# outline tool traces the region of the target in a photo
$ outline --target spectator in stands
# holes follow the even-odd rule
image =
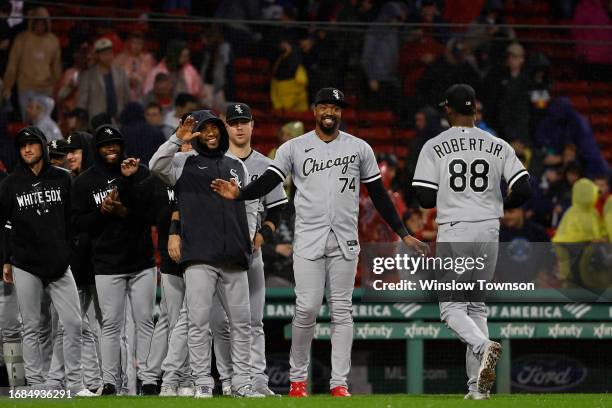
[[[166,139],[167,139],[171,136],[175,129],[163,123],[162,109],[160,105],[155,102],[150,102],[145,108],[144,114],[146,122],[150,125],[160,130]]]
[[[294,111],[306,111],[308,108],[308,75],[306,70],[302,63],[302,58],[298,48],[288,40],[279,42],[279,54],[274,63],[272,69],[272,78],[270,90],[272,105],[274,109]]]
[[[58,126],[51,116],[55,103],[51,97],[40,94],[32,94],[27,103],[26,108],[26,117],[27,123],[37,127],[42,131],[45,136],[47,141],[58,140],[64,139]]]
[[[560,165],[546,166],[542,179],[539,184],[534,186],[534,195],[530,204],[530,218],[541,225],[546,228],[557,227],[561,216],[571,203],[571,191],[565,181],[562,167]]]
[[[148,93],[153,87],[155,77],[159,72],[168,74],[174,95],[181,93],[188,93],[201,101],[203,94],[203,84],[202,79],[197,71],[190,61],[190,52],[186,42],[179,40],[171,40],[167,46],[166,56],[150,71],[145,82],[143,93]]]
[[[550,62],[544,54],[540,53],[536,53],[530,57],[528,66],[530,72],[529,97],[531,102],[530,119],[530,134],[534,134],[536,128],[540,121],[545,115],[550,104],[551,98],[550,92],[551,88],[550,67]]]
[[[610,190],[609,177],[606,175],[597,175],[592,179],[598,189],[599,193],[598,200],[596,204],[596,208],[600,214],[604,215],[604,206],[610,196]],[[612,235],[608,235],[609,240],[612,241]]]
[[[200,74],[203,80],[203,103],[206,107],[220,112],[224,112],[226,108],[226,89],[232,89],[232,56],[230,44],[224,40],[221,29],[218,25],[214,25],[202,35],[201,39],[203,47],[202,52],[202,60],[200,70]]]
[[[285,124],[279,129],[277,134],[278,146],[270,150],[268,154],[268,158],[274,159],[277,149],[284,143],[293,138],[301,135],[305,133],[305,128],[303,122],[299,121],[293,121]]]
[[[552,240],[556,244],[574,244],[572,245],[554,245],[559,261],[560,270],[559,274],[566,287],[578,286],[594,288],[591,284],[593,276],[589,272],[588,262],[579,261],[586,253],[590,260],[593,251],[588,250],[591,243],[604,241],[606,232],[603,221],[595,206],[598,194],[597,186],[590,180],[584,178],[577,181],[572,189],[572,205],[564,214]]]
[[[523,46],[518,43],[514,43],[508,46],[506,53],[505,66],[491,70],[485,79],[482,99],[485,110],[484,115],[485,120],[496,130],[499,136],[507,140],[516,137],[530,137],[529,130],[529,119],[531,104],[529,97],[529,76],[525,64],[525,52]]]
[[[153,88],[143,97],[143,106],[147,106],[151,103],[158,103],[162,109],[162,113],[164,114],[172,108],[174,93],[169,75],[165,73],[161,72],[155,76]]]
[[[576,112],[566,97],[553,99],[545,117],[539,123],[534,137],[536,146],[546,150],[545,165],[552,165],[561,164],[563,149],[567,144],[572,143],[576,146],[579,163],[583,166],[586,177],[592,177],[596,175],[608,174],[608,165],[603,157],[595,139],[589,123],[586,119]]]
[[[109,115],[109,114],[105,112],[101,112],[91,118],[91,124],[90,128],[95,131],[98,128],[103,125],[113,125],[113,120]]]
[[[408,154],[404,161],[404,167],[402,183],[405,187],[404,192],[404,199],[408,206],[418,206],[412,185],[412,178],[415,171],[418,158],[423,145],[430,139],[436,136],[444,130],[442,125],[439,111],[429,106],[419,110],[415,115],[415,126],[416,134],[414,138],[407,141],[401,141],[408,146]]]
[[[572,29],[572,38],[583,43],[577,43],[575,47],[577,52],[585,64],[583,72],[586,79],[602,81],[609,81],[612,77],[612,54],[609,43],[612,43],[612,30],[608,29],[592,29],[588,28],[576,28]],[[604,1],[600,0],[582,0],[576,7],[572,24],[578,26],[608,26],[612,25],[612,20],[608,11],[604,6]],[[596,44],[596,42],[603,42],[603,44]]]
[[[181,93],[176,96],[175,101],[175,106],[173,110],[168,111],[164,117],[163,123],[167,126],[172,129],[172,133],[176,130],[179,125],[179,121],[183,115],[189,112],[196,110],[199,104],[197,99],[191,95],[186,93]]]
[[[246,20],[256,20],[261,19],[261,12],[260,3],[256,1],[230,0],[224,0],[219,2],[215,14],[216,18],[231,20],[224,24],[224,36],[232,45],[233,49],[238,56],[242,56],[248,53],[252,45],[261,39],[261,35],[254,30],[254,26],[243,22]]]
[[[447,42],[445,52],[427,67],[422,76],[416,83],[417,106],[421,107],[426,106],[437,106],[443,98],[445,90],[453,84],[458,83],[466,83],[470,85],[475,89],[477,94],[480,95],[480,77],[474,66],[467,57],[463,42],[457,38],[453,38]]]
[[[339,69],[342,64],[341,57],[335,35],[331,32],[321,29],[317,29],[308,36],[300,40],[300,48],[302,53],[304,65],[308,73],[308,92],[312,99],[318,90],[330,84],[343,88],[344,72]]]
[[[341,30],[335,33],[338,46],[337,50],[341,64],[338,68],[340,72],[346,72],[348,67],[360,67],[361,49],[365,35],[359,31]],[[340,22],[357,23],[366,23],[374,21],[376,17],[376,10],[373,0],[345,0],[343,5],[338,11],[336,15],[336,21]]]
[[[366,33],[362,53],[361,64],[367,83],[366,97],[369,106],[378,109],[386,107],[396,108],[399,104],[400,82],[398,68],[400,49],[400,35],[398,26],[383,27],[379,26],[371,26]],[[384,4],[376,19],[376,23],[397,23],[406,21],[408,11],[402,2],[389,2]]]
[[[484,121],[483,116],[483,109],[481,101],[477,100],[476,103],[475,126],[483,130],[488,132],[496,137],[496,133],[494,129],[493,129]]]
[[[424,36],[431,37],[443,47],[450,38],[450,32],[449,28],[443,25],[445,22],[441,16],[439,6],[437,0],[422,0],[419,5],[418,10],[415,16],[409,19],[410,23],[433,24],[437,26],[431,27],[424,27],[419,29]]]
[[[13,38],[12,31],[8,21],[12,11],[12,3],[7,0],[2,0],[0,3],[0,77],[3,77],[8,61],[11,42]],[[2,85],[1,80],[0,82],[0,88]]]
[[[112,119],[116,119],[118,115],[129,101],[129,87],[127,77],[121,68],[113,66],[114,55],[112,42],[106,38],[101,38],[95,42],[94,46],[97,62],[90,68],[81,74],[77,97],[77,106],[87,110],[90,116],[93,117],[103,112],[108,114]]]
[[[43,7],[36,7],[29,12],[29,16],[34,18],[28,20],[28,27],[27,31],[20,33],[15,39],[10,52],[2,89],[2,99],[9,99],[14,85],[17,84],[17,89],[22,118],[25,116],[25,110],[29,97],[29,93],[33,92],[52,97],[54,84],[59,80],[61,73],[61,52],[59,40],[51,31],[51,24],[48,11]]]
[[[80,108],[76,108],[71,111],[65,113],[63,119],[59,125],[61,131],[63,135],[69,135],[75,131],[81,131],[86,132],[90,129],[89,122],[89,116],[86,110]]]
[[[73,54],[73,65],[64,71],[60,80],[56,86],[55,96],[58,106],[58,118],[61,123],[64,113],[75,109],[77,102],[77,96],[79,80],[81,73],[93,65],[94,61],[94,54],[92,48],[89,44],[84,42],[80,46]]]
[[[144,37],[141,31],[130,32],[125,48],[122,53],[118,54],[113,63],[117,66],[123,69],[128,79],[130,91],[130,101],[139,101],[144,95],[144,81],[155,65],[154,59],[152,55],[144,50]]]
[[[550,239],[545,229],[541,226],[525,218],[525,213],[522,207],[505,210],[500,227],[499,241],[505,244],[500,244],[500,249],[495,278],[497,281],[508,282],[532,282],[545,278],[545,274],[552,271],[552,258],[550,254],[550,247],[546,244]]]
[[[160,145],[167,140],[160,129],[147,123],[145,119],[144,111],[141,105],[137,102],[130,102],[125,107],[120,116],[120,130],[124,138],[125,157],[130,157],[139,158],[143,164],[148,165],[149,161]]]
[[[483,62],[494,64],[498,61],[503,61],[506,48],[512,40],[516,39],[516,35],[512,28],[499,26],[505,24],[503,17],[503,0],[487,0],[481,11],[480,15],[471,23],[466,36],[466,44],[467,52],[471,54],[478,54],[485,53],[487,57]],[[487,69],[487,66],[482,66],[483,71]]]
[[[421,209],[417,208],[409,208],[404,212],[403,217],[403,221],[409,233],[419,240],[427,242],[431,242],[436,240],[437,232],[435,229],[430,229],[426,228],[425,217]]]
[[[515,137],[509,141],[510,145],[514,150],[518,159],[519,159],[526,169],[530,169],[532,162],[533,152],[531,148],[524,138],[519,137]]]

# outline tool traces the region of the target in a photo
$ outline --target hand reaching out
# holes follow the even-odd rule
[[[221,196],[227,199],[232,200],[237,199],[240,193],[240,189],[238,185],[234,179],[227,181],[220,179],[216,179],[212,181],[211,186],[212,189]]]
[[[193,128],[197,125],[197,121],[194,117],[190,115],[185,120],[179,122],[179,126],[176,132],[176,136],[183,141],[187,143],[200,136],[201,132],[193,132]]]
[[[123,161],[121,165],[121,171],[123,176],[125,177],[129,177],[135,174],[138,170],[140,162],[140,159],[130,158],[128,158]]]

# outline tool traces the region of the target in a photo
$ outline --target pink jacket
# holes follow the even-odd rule
[[[185,92],[190,94],[199,99],[201,99],[203,88],[203,82],[197,70],[190,63],[183,66],[179,71],[179,77],[175,85],[174,94]],[[155,78],[158,73],[164,73],[168,74],[169,70],[166,66],[165,61],[162,60],[150,71],[145,81],[143,93],[146,94],[153,89],[154,81]]]

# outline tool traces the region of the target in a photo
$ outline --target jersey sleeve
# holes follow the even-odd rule
[[[274,159],[268,168],[280,176],[282,180],[285,180],[287,176],[291,173],[293,165],[293,143],[289,141],[280,146],[277,151]]]
[[[426,187],[431,189],[438,190],[439,182],[439,173],[433,153],[434,153],[430,143],[426,143],[420,151],[412,183],[412,186]]]
[[[267,209],[272,208],[277,206],[289,202],[287,197],[282,183],[279,183],[273,190],[264,197],[263,202],[265,208]]]
[[[380,171],[374,152],[370,145],[364,142],[363,142],[361,151],[360,164],[360,179],[361,183],[369,183],[378,179],[381,178]]]
[[[527,171],[521,162],[518,158],[514,149],[508,144],[506,144],[506,153],[504,157],[503,177],[507,182],[509,190],[511,189],[514,183],[523,176],[528,175]]]

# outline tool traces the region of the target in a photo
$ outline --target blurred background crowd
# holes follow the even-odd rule
[[[453,83],[469,83],[478,94],[476,125],[510,142],[532,175],[534,198],[523,208],[505,212],[500,239],[507,242],[603,242],[612,237],[612,204],[608,202],[612,148],[612,0],[416,0],[394,1],[356,0],[333,1],[325,0],[100,0],[89,6],[77,1],[0,1],[0,167],[8,173],[15,164],[13,137],[24,124],[36,124],[55,145],[52,152],[61,167],[64,156],[61,144],[74,131],[91,131],[107,122],[117,125],[125,136],[126,153],[147,163],[158,146],[172,134],[183,114],[203,107],[222,114],[229,100],[250,104],[255,118],[254,147],[272,157],[278,145],[313,128],[314,120],[310,106],[316,90],[327,85],[343,89],[351,106],[343,111],[343,129],[368,141],[377,153],[384,182],[409,230],[421,240],[436,241],[435,210],[420,209],[409,187],[421,146],[449,126],[438,106],[445,89]],[[281,221],[275,240],[263,247],[269,286],[290,286],[294,212],[290,207]],[[363,191],[360,207],[360,238],[363,243],[396,241]]]

